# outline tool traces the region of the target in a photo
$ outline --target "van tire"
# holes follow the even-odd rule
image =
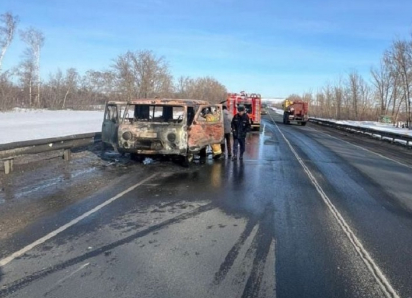
[[[104,157],[105,155],[106,149],[107,151],[107,147],[106,143],[102,142],[101,145],[101,156]]]
[[[188,168],[192,162],[194,158],[194,154],[192,153],[187,153],[187,155],[185,156],[181,156],[182,160],[181,164],[183,165],[181,166]]]
[[[137,162],[143,162],[143,161],[145,157],[143,155],[135,153],[130,153],[130,159]]]

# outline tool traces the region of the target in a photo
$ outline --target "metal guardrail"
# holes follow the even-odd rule
[[[71,149],[87,146],[101,141],[101,132],[96,132],[94,133],[90,133],[66,136],[64,137],[51,138],[27,141],[16,142],[4,144],[0,144],[0,160],[4,161],[4,167],[6,175],[13,170],[13,160],[17,157],[25,155],[36,154],[52,151],[63,150],[63,156],[65,160],[70,160]]]
[[[370,136],[378,138],[382,140],[389,140],[393,143],[397,142],[401,144],[405,145],[409,148],[412,144],[412,136],[406,134],[383,131],[369,128],[344,124],[341,124],[326,120],[322,120],[315,118],[309,118],[309,122],[341,130],[344,130],[353,133],[359,133]]]

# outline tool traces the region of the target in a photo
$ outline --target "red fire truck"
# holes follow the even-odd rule
[[[242,104],[245,108],[245,110],[248,115],[250,119],[252,128],[256,130],[260,130],[261,116],[261,95],[253,93],[252,94],[248,94],[243,91],[239,93],[228,93],[226,104],[229,112],[234,116],[237,112],[237,107]]]

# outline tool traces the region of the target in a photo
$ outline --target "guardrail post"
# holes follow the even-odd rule
[[[70,161],[71,159],[71,149],[64,149],[63,156],[64,160],[66,161]]]
[[[13,170],[13,163],[14,163],[13,159],[9,159],[4,161],[4,166],[5,174],[10,174]]]

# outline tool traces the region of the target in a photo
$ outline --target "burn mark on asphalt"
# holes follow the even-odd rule
[[[247,280],[241,297],[258,297],[263,278],[265,265],[270,249],[271,244],[274,239],[273,220],[274,222],[274,209],[267,206],[264,213],[259,217],[253,217],[248,221],[244,230],[237,241],[228,253],[225,258],[214,278],[213,285],[219,285],[226,277],[238,256],[240,251],[246,240],[251,234],[255,226],[258,225],[258,228],[256,234],[253,239],[251,245],[246,252],[245,259],[249,259],[252,258],[254,252],[254,257],[251,270]],[[246,272],[244,272],[242,279],[246,278]],[[240,283],[236,279],[233,283]]]
[[[274,238],[273,235],[273,229],[272,225],[273,221],[273,216],[267,214],[260,223],[258,230],[253,240],[251,247],[256,247],[256,251],[255,256],[252,267],[251,272],[245,286],[242,298],[251,297],[259,297],[259,292],[263,277],[264,273],[265,264],[268,256],[271,244]]]
[[[238,255],[240,250],[244,243],[251,233],[254,227],[257,223],[258,222],[256,219],[252,219],[250,220],[249,220],[244,230],[235,244],[231,249],[225,258],[224,262],[221,265],[218,271],[215,275],[214,282],[212,282],[216,285],[220,284],[225,278],[227,274],[233,265]]]

